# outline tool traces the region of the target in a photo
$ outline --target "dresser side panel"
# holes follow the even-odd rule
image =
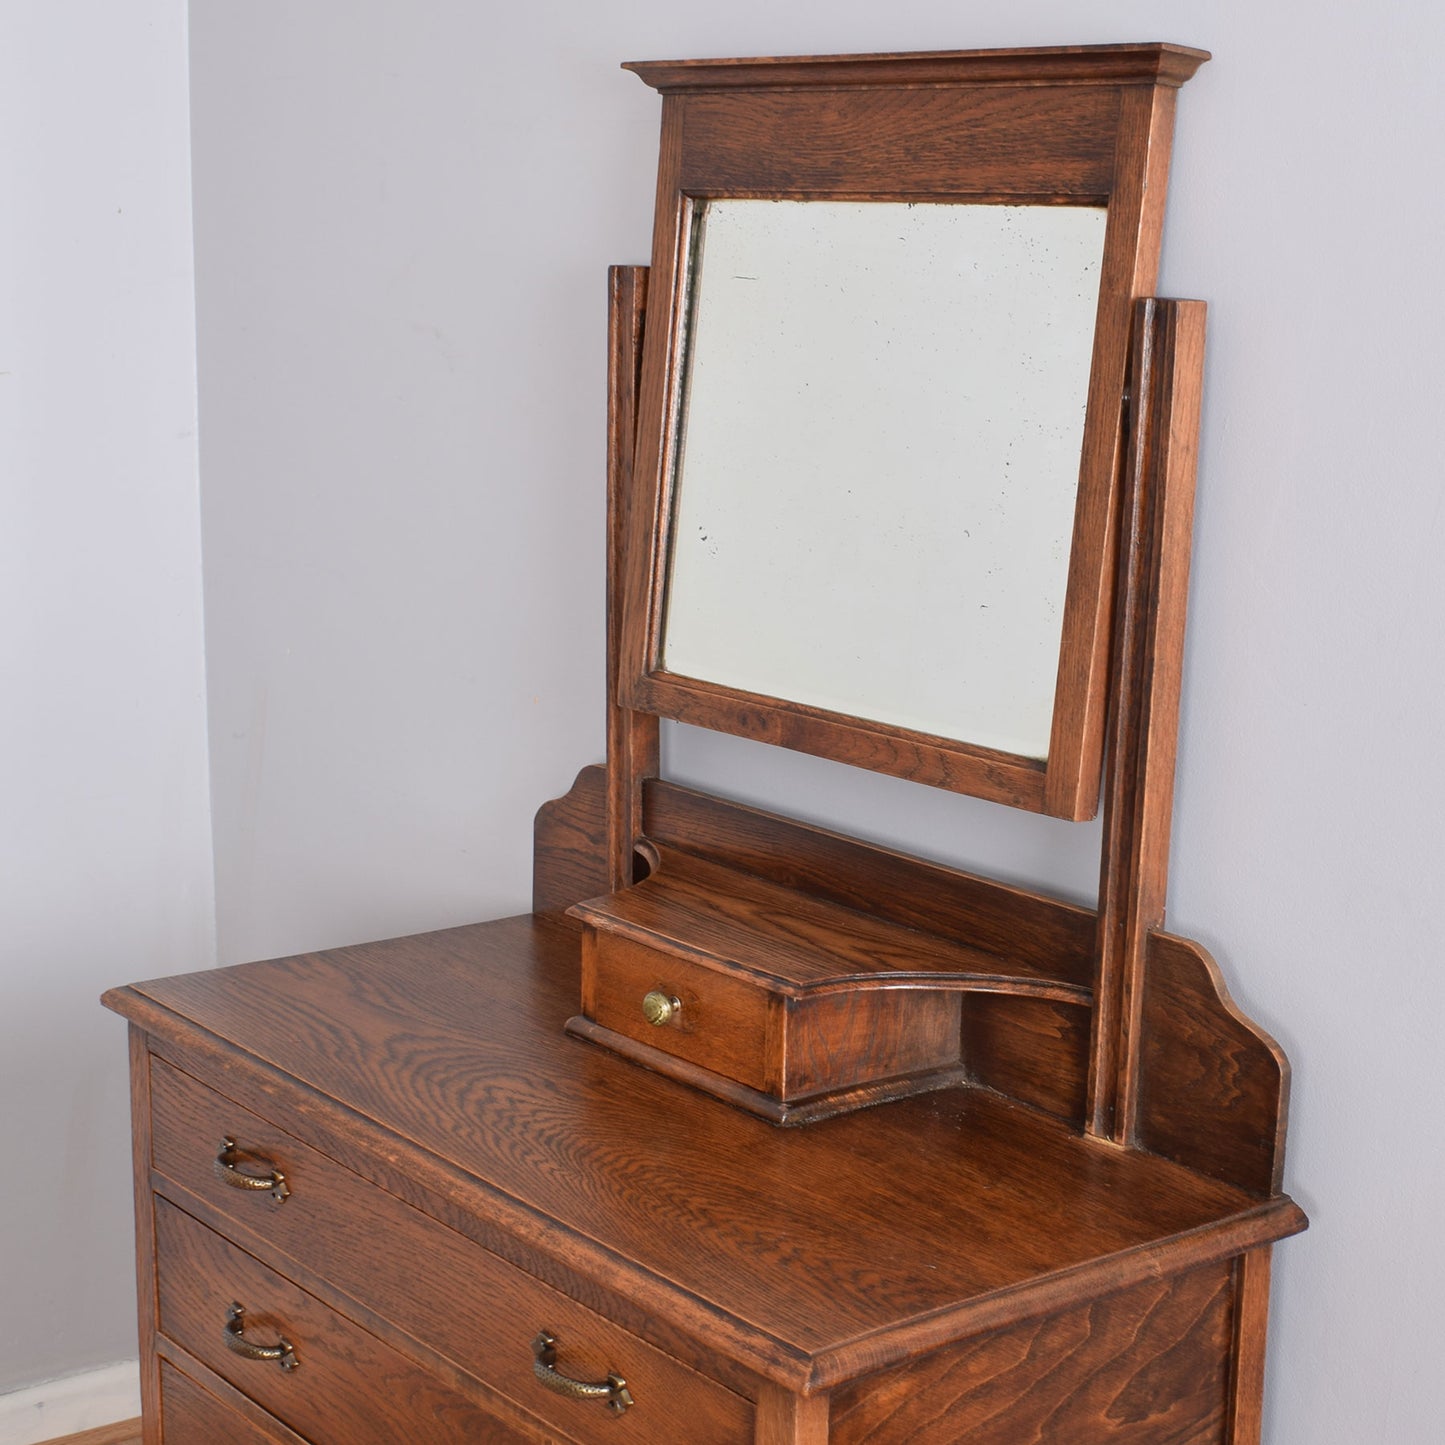
[[[831,1441],[836,1445],[947,1445],[966,1439],[970,1445],[1017,1445],[1021,1442],[1107,1440],[1113,1445],[1225,1445],[1233,1336],[1233,1265],[1227,1262],[1086,1301],[1052,1314],[972,1339],[834,1391]]]

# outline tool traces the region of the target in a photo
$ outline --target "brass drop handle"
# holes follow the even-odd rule
[[[658,1027],[677,1022],[682,1006],[679,999],[661,990],[654,989],[645,994],[642,1003],[642,1011],[647,1022],[651,1025]]]
[[[267,1172],[261,1173],[246,1172],[237,1167],[237,1160],[240,1154],[234,1139],[228,1136],[222,1139],[214,1164],[214,1172],[221,1181],[231,1187],[247,1191],[269,1192],[277,1203],[283,1202],[291,1192],[282,1171],[269,1161],[255,1156]]]
[[[237,1355],[256,1361],[277,1361],[283,1370],[290,1371],[297,1369],[300,1364],[292,1345],[282,1336],[275,1345],[262,1345],[246,1338],[244,1332],[244,1306],[235,1301],[228,1307],[224,1331],[224,1338],[227,1348]]]
[[[604,1382],[593,1383],[576,1380],[562,1374],[555,1369],[557,1340],[549,1331],[542,1329],[533,1343],[534,1375],[548,1389],[567,1398],[578,1400],[597,1400],[605,1402],[611,1410],[619,1414],[633,1405],[634,1401],[624,1379],[615,1373],[609,1374]]]

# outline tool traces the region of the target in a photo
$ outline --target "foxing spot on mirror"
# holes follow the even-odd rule
[[[692,222],[662,657],[667,672],[1040,760],[1048,755],[1107,213],[1097,206],[738,200],[696,202]]]

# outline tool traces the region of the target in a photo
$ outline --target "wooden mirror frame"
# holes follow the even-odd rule
[[[1098,806],[1107,698],[1126,382],[1133,303],[1155,289],[1177,88],[1209,57],[1204,51],[1159,44],[996,52],[636,63],[626,66],[664,96],[651,278],[652,316],[644,341],[618,647],[617,697],[625,709],[765,741],[1025,809],[1073,820],[1092,818]],[[1048,758],[1034,759],[670,673],[661,666],[663,609],[670,543],[690,220],[696,201],[725,198],[1103,205],[1109,209]]]

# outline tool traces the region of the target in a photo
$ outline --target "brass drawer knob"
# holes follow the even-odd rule
[[[292,1346],[283,1336],[273,1345],[263,1345],[247,1338],[244,1333],[244,1321],[245,1309],[240,1303],[232,1303],[227,1312],[224,1334],[225,1344],[230,1351],[244,1358],[257,1361],[276,1361],[287,1372],[297,1369],[300,1363]]]
[[[578,1400],[597,1400],[605,1403],[614,1412],[620,1414],[635,1403],[626,1383],[620,1375],[609,1373],[605,1380],[597,1383],[580,1381],[559,1373],[555,1368],[557,1339],[548,1331],[543,1328],[533,1343],[534,1375],[547,1389],[568,1398]]]
[[[237,1160],[244,1151],[238,1150],[235,1140],[229,1136],[222,1139],[214,1164],[214,1171],[217,1177],[228,1186],[246,1191],[269,1192],[277,1203],[283,1202],[290,1194],[284,1173],[270,1161],[257,1156],[250,1156],[261,1165],[264,1172],[244,1171],[237,1166]]]
[[[650,990],[642,999],[642,1011],[647,1022],[651,1025],[659,1027],[676,1022],[682,1006],[679,999],[660,990]]]

